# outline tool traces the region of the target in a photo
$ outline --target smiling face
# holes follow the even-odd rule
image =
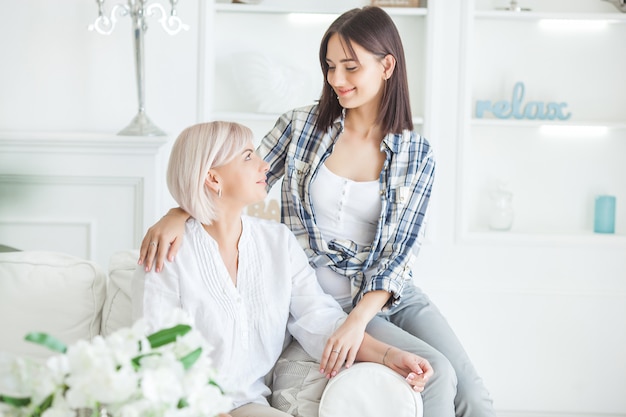
[[[387,77],[384,59],[371,53],[357,43],[351,43],[355,54],[351,55],[350,50],[338,35],[334,34],[330,37],[327,47],[326,61],[328,65],[327,80],[335,92],[342,107],[350,109],[365,106],[373,106],[378,109],[385,81]]]
[[[219,197],[226,203],[234,208],[242,208],[246,206],[263,200],[267,196],[266,185],[266,175],[270,165],[256,154],[252,142],[248,141],[246,145],[238,152],[235,153],[235,157],[228,163],[211,169],[207,177],[207,181],[217,181],[212,184],[218,188],[221,192],[222,197]]]

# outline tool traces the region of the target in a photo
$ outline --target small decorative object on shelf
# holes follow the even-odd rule
[[[98,16],[93,24],[89,26],[89,30],[94,30],[100,34],[109,35],[113,32],[117,21],[117,16],[131,16],[133,34],[135,63],[138,99],[138,113],[127,127],[120,131],[117,135],[136,136],[165,136],[164,132],[155,125],[147,116],[145,110],[144,61],[144,34],[148,28],[146,18],[154,15],[158,12],[159,22],[168,34],[174,35],[183,30],[188,30],[189,26],[182,23],[181,19],[177,16],[176,7],[177,0],[169,0],[171,8],[169,14],[160,3],[147,4],[151,0],[127,0],[127,5],[121,4],[114,5],[108,17],[104,12],[103,8],[105,0],[96,0],[98,7]]]
[[[611,195],[600,195],[595,198],[594,217],[594,233],[601,233],[610,234],[615,233],[615,221],[616,197]]]
[[[511,0],[509,6],[505,8],[495,8],[498,10],[502,10],[518,12],[525,11],[531,11],[531,9],[529,8],[525,8],[518,5],[518,1],[516,0]]]
[[[608,1],[613,4],[616,8],[622,12],[626,13],[626,0],[605,0],[603,1]]]
[[[371,3],[372,5],[382,7],[427,7],[427,0],[372,0]]]
[[[97,336],[91,341],[81,340],[70,346],[44,333],[29,333],[25,339],[60,353],[49,358],[45,363],[30,361],[25,358],[15,358],[5,354],[0,354],[0,364],[4,370],[0,382],[0,415],[26,417],[76,416],[81,417],[131,416],[176,417],[200,416],[213,417],[230,410],[232,402],[219,387],[209,353],[211,348],[199,332],[192,328],[189,316],[181,310],[174,310],[171,316],[171,325],[146,337],[146,324],[140,319],[130,328],[121,329],[105,337]]]
[[[545,120],[568,120],[571,116],[570,112],[565,112],[568,103],[563,102],[549,102],[529,101],[522,106],[525,92],[525,87],[523,82],[518,82],[514,85],[511,101],[502,100],[494,103],[490,100],[477,100],[475,109],[477,118],[482,118],[486,113],[491,112],[496,118],[503,119],[508,119],[512,117],[516,119]]]
[[[507,231],[511,229],[514,217],[514,212],[512,204],[512,200],[513,196],[512,192],[507,189],[505,182],[499,181],[498,185],[495,191],[492,192],[491,197],[491,210],[489,218],[489,226],[491,230]]]

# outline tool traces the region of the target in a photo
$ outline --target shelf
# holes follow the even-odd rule
[[[216,3],[215,7],[217,12],[250,13],[285,14],[299,13],[314,14],[340,14],[346,11],[346,7],[341,7],[335,6],[323,8],[312,8],[295,4],[291,4],[287,7],[266,5],[261,4],[255,5],[224,3]],[[427,16],[427,8],[403,7],[382,7],[390,16]]]
[[[599,234],[590,232],[568,233],[552,233],[505,231],[496,231],[484,230],[482,231],[472,231],[466,232],[461,236],[461,240],[467,243],[486,244],[491,244],[498,245],[504,243],[510,244],[531,245],[560,245],[564,244],[579,245],[595,245],[626,246],[626,235],[614,234]]]
[[[474,11],[474,17],[480,19],[501,19],[524,20],[542,20],[546,19],[555,20],[593,20],[612,21],[618,23],[626,23],[626,13],[617,12],[613,13],[597,12],[593,13],[568,13],[546,12],[532,12],[534,11],[524,12],[502,11],[493,10],[493,11]]]
[[[542,126],[561,126],[574,128],[578,126],[591,127],[606,127],[610,129],[626,129],[626,122],[621,123],[613,122],[589,121],[574,121],[570,120],[561,122],[545,120],[529,120],[507,119],[481,119],[473,118],[469,121],[471,126],[507,128],[538,128]]]
[[[106,133],[86,132],[32,132],[22,131],[16,132],[0,131],[0,149],[4,152],[30,152],[34,150],[38,152],[63,153],[76,153],[80,152],[109,154],[124,153],[141,154],[139,153],[153,154],[169,140],[169,136],[124,136]]]

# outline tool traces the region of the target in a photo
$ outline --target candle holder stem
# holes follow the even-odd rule
[[[138,136],[163,136],[167,135],[149,119],[145,110],[144,46],[144,36],[147,29],[146,16],[158,16],[160,24],[168,34],[174,35],[183,30],[189,30],[189,26],[183,23],[176,13],[176,4],[179,0],[168,0],[172,10],[168,13],[160,3],[147,4],[152,0],[127,0],[127,4],[119,3],[113,6],[109,14],[105,13],[104,6],[105,0],[96,0],[98,7],[98,15],[93,24],[89,25],[89,29],[104,35],[110,35],[114,30],[118,17],[130,16],[132,20],[132,29],[138,104],[138,112],[129,125],[120,131],[117,135]]]
[[[141,1],[133,3],[129,0],[130,12],[132,18],[133,28],[133,42],[137,90],[138,106],[138,113],[132,120],[129,125],[120,131],[117,135],[136,136],[163,136],[166,134],[150,120],[145,111],[145,81],[144,58],[144,35],[147,28],[145,21],[145,10]]]

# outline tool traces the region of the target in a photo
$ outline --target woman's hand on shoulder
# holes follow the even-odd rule
[[[169,261],[172,262],[180,247],[183,237],[185,229],[185,223],[189,217],[189,214],[179,208],[172,209],[148,230],[142,241],[139,255],[138,264],[143,265],[146,272],[150,271],[154,264],[156,272],[161,272],[166,256]]]
[[[394,347],[389,347],[386,351],[383,357],[382,364],[387,366],[404,377],[407,382],[411,385],[416,392],[422,392],[428,379],[431,378],[434,373],[433,369],[427,360],[417,355]]]

